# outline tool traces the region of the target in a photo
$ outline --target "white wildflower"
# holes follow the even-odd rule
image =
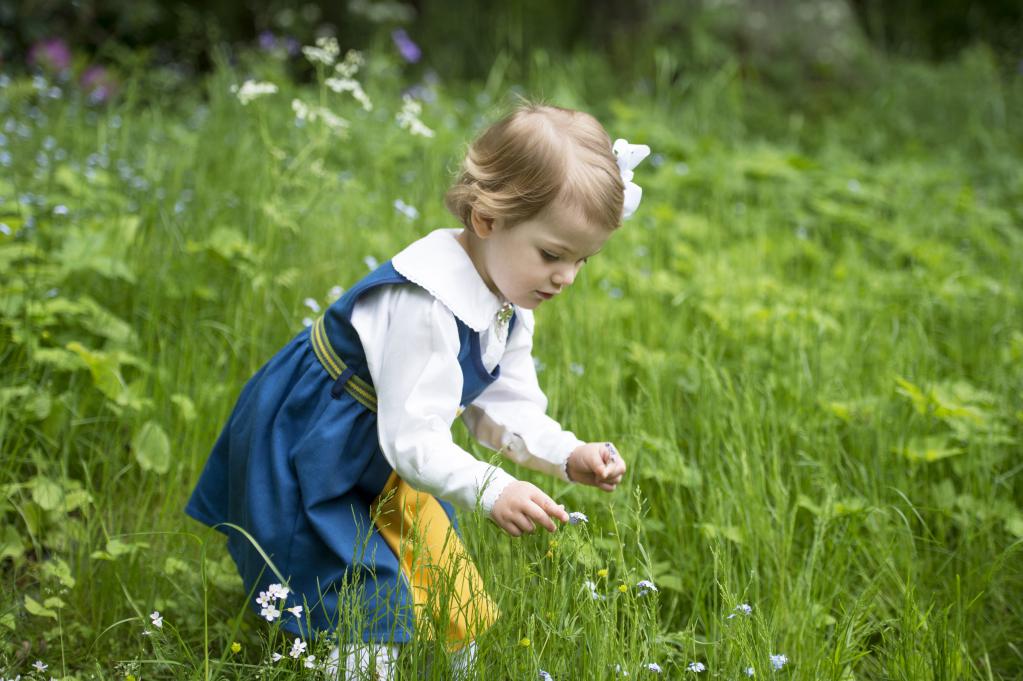
[[[314,324],[314,320],[310,317],[305,317],[302,319],[302,323],[303,327],[310,327]]]
[[[583,584],[585,588],[589,591],[590,595],[593,600],[602,600],[606,598],[603,594],[598,593],[596,584],[590,580],[586,580]]]
[[[582,523],[588,523],[588,517],[584,513],[580,512],[570,512],[569,515],[569,521],[571,525],[576,525]]]
[[[745,669],[745,672],[748,677],[753,677],[755,673],[754,667],[750,666]]]
[[[788,661],[787,655],[782,654],[778,654],[776,655],[770,655],[769,659],[773,669],[776,671],[782,669]]]
[[[321,310],[320,306],[316,300],[310,297],[304,299],[303,304],[311,310],[312,312],[317,313]]]
[[[41,660],[37,660],[32,666],[39,672],[45,671],[48,667],[48,665],[44,664]]]
[[[298,119],[302,121],[311,120],[312,114],[310,107],[297,98],[292,100],[292,109]]]
[[[263,607],[269,606],[272,602],[272,599],[270,595],[267,591],[261,591],[255,600],[256,600],[257,604]]]
[[[328,291],[327,296],[328,300],[332,302],[337,300],[342,296],[344,292],[344,288],[339,285],[335,285]]]
[[[271,662],[276,662],[280,661],[283,657],[283,655],[282,654],[278,652],[274,652],[271,657]]]
[[[651,672],[660,674],[662,672],[662,668],[656,663],[647,663],[646,668]]]
[[[704,664],[700,662],[692,662],[687,666],[687,670],[694,673],[700,673],[706,670],[706,668]]]
[[[69,210],[66,205],[61,204],[53,207],[53,214],[56,215],[65,216],[69,214]]]
[[[310,655],[305,658],[304,664],[305,668],[310,669],[315,668],[315,655]]]
[[[553,681],[553,677],[547,672],[543,670],[539,670],[539,681]]]
[[[5,223],[0,223],[0,233],[9,236],[12,234],[12,230],[10,226]]]
[[[364,59],[362,53],[356,50],[349,50],[346,54],[344,60],[335,66],[335,70],[339,77],[347,79],[353,78],[364,63]]]
[[[345,134],[350,126],[349,122],[331,111],[323,107],[311,107],[298,99],[293,99],[292,104],[292,108],[298,120],[305,122],[321,121],[338,134]]]
[[[242,105],[247,105],[256,98],[278,92],[278,88],[275,84],[268,82],[259,82],[251,80],[246,80],[240,87],[236,85],[231,86],[231,92],[235,94]]]
[[[407,94],[403,96],[404,103],[402,109],[396,116],[399,126],[403,129],[407,129],[411,134],[426,137],[433,137],[435,132],[423,124],[419,118],[422,108],[420,103]]]
[[[163,624],[163,618],[158,611],[154,611],[150,616],[151,621],[153,625],[157,628],[162,628]]]
[[[297,617],[301,617],[303,612],[303,605],[297,605],[286,609],[294,616]]]
[[[310,62],[322,64],[326,66],[332,66],[340,53],[340,48],[336,38],[332,37],[321,37],[316,40],[315,46],[303,46],[302,51],[304,55]]]
[[[350,92],[353,98],[357,100],[365,111],[372,111],[373,106],[371,101],[359,82],[351,78],[332,77],[324,81],[324,84],[333,91],[339,94],[346,92]]]
[[[393,204],[395,209],[409,219],[412,220],[416,219],[419,215],[418,211],[414,206],[407,204],[401,199],[396,199]]]
[[[336,133],[342,134],[346,133],[350,125],[347,120],[335,114],[326,108],[320,107],[317,112],[317,117]]]
[[[295,640],[289,654],[292,658],[297,659],[305,652],[307,645],[305,642],[300,639],[295,639]]]
[[[620,664],[615,664],[615,671],[618,675],[623,676],[629,676],[629,672],[623,668]]]
[[[369,270],[375,270],[379,265],[379,263],[375,257],[368,255],[363,260],[364,263]]]
[[[281,613],[274,604],[269,604],[261,608],[260,615],[263,617],[270,623],[281,616]]]

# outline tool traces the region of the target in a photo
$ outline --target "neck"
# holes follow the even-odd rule
[[[483,240],[481,239],[469,229],[464,229],[456,238],[469,257],[482,280],[491,292],[498,296],[503,302],[503,298],[486,271],[484,265],[483,251],[484,247]]]

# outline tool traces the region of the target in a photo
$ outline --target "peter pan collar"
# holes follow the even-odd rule
[[[481,333],[489,329],[504,302],[487,287],[465,250],[456,239],[461,229],[437,229],[411,244],[390,259],[394,269],[406,278],[426,290],[443,304],[459,319],[475,331]],[[533,327],[532,312],[516,307],[516,316],[531,332]]]

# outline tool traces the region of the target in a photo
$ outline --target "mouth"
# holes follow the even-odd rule
[[[539,297],[544,300],[548,300],[554,297],[555,294],[537,290],[536,292]]]

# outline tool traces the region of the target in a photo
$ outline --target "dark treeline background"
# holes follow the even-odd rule
[[[501,54],[520,64],[539,48],[553,55],[587,49],[605,53],[622,75],[645,70],[663,53],[692,68],[715,63],[725,57],[738,58],[745,67],[774,76],[827,76],[848,59],[842,59],[850,33],[885,52],[932,60],[948,59],[977,42],[991,47],[1006,70],[1018,71],[1023,55],[1023,4],[1017,0],[637,0],[510,0],[503,2],[420,0],[405,3],[367,0],[298,2],[238,0],[163,2],[155,0],[0,0],[0,61],[8,66],[24,64],[33,43],[58,36],[78,51],[125,59],[123,47],[162,64],[172,63],[185,70],[205,70],[212,65],[218,50],[275,38],[308,45],[317,35],[335,34],[343,47],[365,48],[400,26],[424,49],[424,64],[450,78],[483,77]]]

